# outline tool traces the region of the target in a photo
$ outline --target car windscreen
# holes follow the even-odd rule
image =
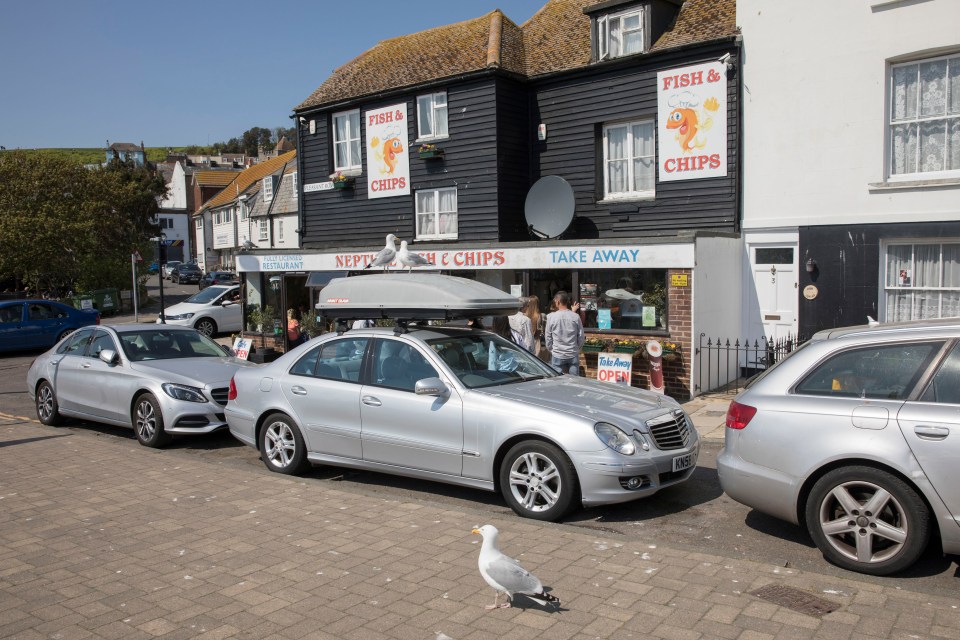
[[[209,304],[215,300],[224,293],[224,289],[216,287],[210,287],[202,290],[185,300],[186,303],[201,304]]]
[[[194,331],[187,331],[160,329],[146,329],[138,331],[123,332],[119,334],[122,348],[128,359],[134,362],[167,359],[207,357],[224,357],[224,352],[217,343]]]
[[[443,360],[454,375],[468,388],[479,388],[558,376],[557,372],[532,354],[511,342],[491,333],[478,333],[467,335],[431,339],[426,342]]]

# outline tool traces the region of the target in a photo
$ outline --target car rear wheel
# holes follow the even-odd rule
[[[75,331],[75,329],[71,328],[63,330],[57,337],[57,342],[58,342]]]
[[[268,469],[274,472],[291,475],[297,475],[311,467],[306,455],[306,447],[298,428],[288,416],[281,414],[273,414],[267,418],[261,431],[260,444],[261,457]]]
[[[526,441],[516,445],[509,450],[501,464],[499,476],[501,492],[509,505],[517,514],[537,520],[556,521],[563,517],[576,505],[574,501],[579,492],[575,469],[566,455],[554,445],[539,441]]]
[[[820,478],[811,490],[805,509],[807,527],[812,537],[826,559],[843,568],[872,575],[887,575],[898,572],[913,564],[924,551],[930,536],[929,509],[915,490],[899,478],[879,469],[861,466],[834,469]]]
[[[211,337],[216,333],[217,328],[216,324],[212,319],[206,318],[201,318],[195,325],[195,329],[204,336]]]
[[[36,394],[36,410],[38,418],[42,424],[50,426],[56,426],[63,423],[62,417],[59,413],[57,400],[53,388],[48,382],[44,381],[38,386]]]
[[[156,399],[151,393],[144,393],[137,398],[134,404],[133,417],[133,424],[136,436],[141,445],[152,448],[158,448],[167,444],[170,440],[170,435],[165,432],[162,412]]]

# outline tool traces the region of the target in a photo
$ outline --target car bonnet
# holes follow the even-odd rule
[[[226,357],[217,357],[174,358],[170,359],[137,361],[132,363],[132,369],[142,374],[149,375],[161,382],[169,382],[188,385],[203,388],[208,387],[225,386],[238,369],[244,367],[255,367],[255,364],[234,358]]]

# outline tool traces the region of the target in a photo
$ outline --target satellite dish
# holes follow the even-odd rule
[[[525,216],[529,231],[534,235],[543,239],[558,237],[568,228],[573,219],[575,208],[574,192],[570,184],[560,176],[547,176],[540,179],[530,188],[525,201]]]

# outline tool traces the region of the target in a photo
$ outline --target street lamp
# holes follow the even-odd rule
[[[158,250],[157,255],[159,283],[159,292],[161,309],[160,312],[160,322],[165,325],[165,317],[164,310],[165,306],[164,301],[164,294],[163,285],[164,275],[163,273],[164,267],[162,263],[163,253],[163,245],[166,240],[165,234],[161,234],[150,239],[152,241],[156,241]]]

